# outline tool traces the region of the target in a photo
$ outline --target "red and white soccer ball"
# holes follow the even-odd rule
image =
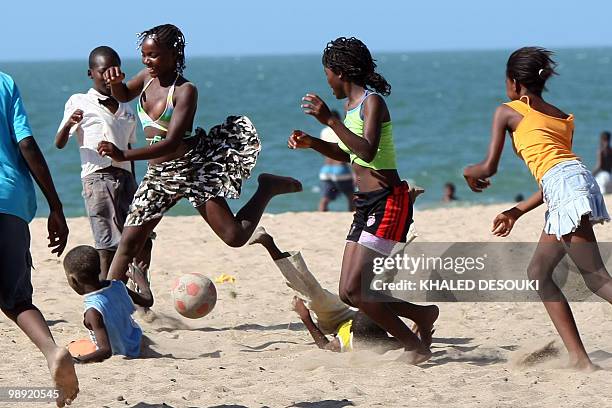
[[[195,273],[190,273],[177,278],[174,283],[172,290],[172,294],[174,306],[177,312],[185,317],[193,319],[204,317],[214,308],[217,298],[217,293],[216,288],[212,281],[203,275]]]

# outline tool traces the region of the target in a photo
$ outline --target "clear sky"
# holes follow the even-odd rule
[[[359,37],[374,51],[452,50],[461,49],[507,49],[527,45],[553,47],[612,46],[612,0],[511,0],[431,0],[427,1],[399,0],[216,0],[208,1],[152,0],[94,1],[21,1],[3,2],[2,7],[0,61],[80,59],[96,46],[106,44],[116,48],[123,58],[138,57],[135,34],[154,25],[170,22],[180,27],[187,37],[188,56],[209,55],[300,54],[320,52],[328,40],[342,35]]]

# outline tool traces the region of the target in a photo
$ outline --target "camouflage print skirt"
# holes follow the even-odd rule
[[[244,116],[229,116],[225,122],[212,128],[207,136],[201,128],[197,130],[198,143],[195,147],[179,158],[158,164],[149,164],[147,171],[134,196],[125,226],[138,226],[155,219],[160,218],[182,198],[187,198],[194,207],[198,208],[214,197],[239,198],[243,181],[249,177],[257,159],[261,146],[257,131],[249,119]]]

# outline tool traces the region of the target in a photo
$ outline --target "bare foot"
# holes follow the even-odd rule
[[[596,364],[592,363],[588,356],[587,357],[576,359],[570,358],[570,361],[567,367],[573,369],[580,371],[587,372],[587,373],[602,370],[602,368]]]
[[[279,176],[267,173],[262,173],[258,178],[259,188],[269,193],[271,196],[302,191],[302,184],[296,179],[289,177]]]
[[[264,227],[260,226],[256,228],[248,242],[247,241],[248,245],[260,244],[264,245],[271,237],[267,232]]]
[[[72,357],[68,351],[62,347],[57,347],[55,351],[51,353],[47,360],[49,369],[56,389],[58,390],[59,394],[56,400],[57,407],[63,407],[66,405],[70,405],[75,398],[76,398],[79,391],[78,384],[78,380],[75,371]]]
[[[432,337],[434,330],[433,328],[435,323],[439,316],[439,308],[435,305],[431,305],[427,307],[427,312],[422,318],[422,319],[415,323],[416,329],[413,326],[413,331],[418,334],[421,341],[428,349],[432,343]]]
[[[410,201],[413,205],[418,196],[424,193],[425,189],[419,186],[414,185],[416,186],[410,186],[408,195],[409,194]]]
[[[396,361],[401,361],[409,364],[416,365],[428,361],[432,357],[432,353],[429,348],[425,349],[405,350],[402,354]]]
[[[296,296],[294,296],[292,302],[292,309],[297,313],[300,318],[305,318],[305,317],[310,315],[310,313],[308,309],[305,305],[302,299]]]

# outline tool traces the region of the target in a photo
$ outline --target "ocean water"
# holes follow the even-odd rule
[[[508,138],[497,177],[492,178],[492,187],[482,194],[471,193],[463,181],[462,170],[465,165],[479,161],[484,157],[488,144],[492,113],[499,104],[505,101],[504,70],[509,50],[494,51],[434,52],[375,54],[380,71],[392,85],[392,93],[387,99],[393,122],[400,176],[423,186],[427,190],[417,203],[418,209],[440,205],[444,182],[453,182],[457,187],[458,205],[511,201],[519,192],[526,196],[538,188],[522,161],[515,156]],[[287,149],[286,140],[293,129],[300,129],[317,136],[322,128],[315,119],[302,113],[299,100],[307,92],[317,92],[331,107],[342,110],[342,103],[334,98],[326,82],[319,55],[254,57],[188,58],[185,76],[199,87],[199,101],[196,124],[208,129],[231,114],[243,114],[250,117],[260,133],[263,146],[253,177],[245,182],[242,198],[229,201],[235,211],[245,203],[256,187],[256,175],[264,171],[296,177],[302,181],[305,192],[275,198],[268,207],[268,213],[316,210],[319,198],[318,171],[323,159],[314,151],[295,151]],[[81,195],[79,151],[72,140],[64,150],[57,150],[52,143],[63,112],[64,104],[71,94],[86,91],[90,86],[85,58],[79,61],[0,63],[0,69],[14,77],[20,88],[36,138],[45,155],[68,216],[83,216],[85,212]],[[594,166],[600,131],[612,128],[612,48],[596,49],[563,49],[556,53],[559,75],[550,81],[546,99],[577,118],[573,148],[589,168]],[[123,69],[130,77],[141,68],[140,60],[124,57]],[[187,201],[183,200],[168,215],[196,214]],[[47,207],[39,191],[39,216],[46,215]],[[146,163],[140,162],[136,164],[138,180],[144,174]],[[345,204],[340,198],[330,208],[343,211]],[[144,145],[143,133],[138,128],[139,145]]]

